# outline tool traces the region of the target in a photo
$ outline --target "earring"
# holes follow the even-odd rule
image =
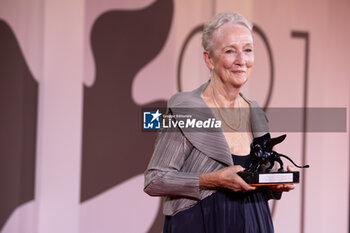
[[[210,70],[209,75],[209,80],[210,80],[213,74],[213,70]]]

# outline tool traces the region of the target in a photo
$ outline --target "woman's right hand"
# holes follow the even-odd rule
[[[238,191],[251,191],[256,189],[256,187],[251,186],[244,181],[244,180],[236,173],[244,170],[244,168],[239,165],[236,165],[232,166],[221,169],[214,172],[203,174],[200,175],[200,188],[204,189],[211,188],[215,188],[222,187],[230,189],[237,192]]]

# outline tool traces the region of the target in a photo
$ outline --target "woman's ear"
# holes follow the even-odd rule
[[[213,61],[211,57],[210,52],[206,51],[204,51],[203,54],[203,58],[206,64],[206,65],[209,69],[211,72],[214,68],[214,66]]]

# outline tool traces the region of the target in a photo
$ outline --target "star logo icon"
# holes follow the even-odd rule
[[[156,112],[151,114],[153,117],[151,121],[152,122],[157,119],[158,122],[159,120],[159,116],[161,116],[161,113],[159,113],[159,109],[158,108]]]

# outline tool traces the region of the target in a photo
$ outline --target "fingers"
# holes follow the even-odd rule
[[[237,182],[240,186],[240,190],[237,191],[251,191],[256,189],[256,187],[254,187],[246,183],[241,177],[237,175],[238,176],[237,178]]]
[[[289,166],[288,164],[287,169],[287,171],[291,171],[290,172],[294,171],[294,167],[293,166]]]
[[[226,187],[236,192],[243,191],[243,192],[248,191],[252,191],[256,189],[256,187],[251,186],[247,184],[243,181],[242,183],[237,183],[233,184],[229,187]]]
[[[285,184],[281,185],[276,185],[268,186],[272,189],[276,191],[283,192],[288,192],[295,189],[296,185],[294,184],[290,184],[288,185]]]
[[[236,184],[240,185],[238,186],[240,187],[236,190],[233,191],[251,191],[256,189],[256,187],[254,187],[246,183],[237,173],[237,172],[244,171],[244,168],[238,165],[236,165],[235,167],[234,165],[236,173],[233,175],[235,175],[234,179]]]
[[[282,185],[281,191],[284,192],[288,192],[295,189],[296,186],[293,184],[291,185]]]
[[[241,185],[241,191],[252,191],[256,189],[257,188],[248,184],[244,181],[243,180],[244,184]]]
[[[245,170],[242,166],[238,165],[236,165],[232,166],[232,167],[235,173],[240,172]]]
[[[244,167],[237,165],[233,166],[232,166],[222,169],[220,172],[220,176],[219,176],[221,180],[220,182],[222,187],[225,187],[237,192],[238,191],[251,191],[256,189],[255,187],[251,186],[244,181],[237,173],[237,172],[244,171]]]
[[[288,189],[287,193],[288,192],[295,189],[296,185],[294,184],[290,185],[286,185],[286,188]]]

